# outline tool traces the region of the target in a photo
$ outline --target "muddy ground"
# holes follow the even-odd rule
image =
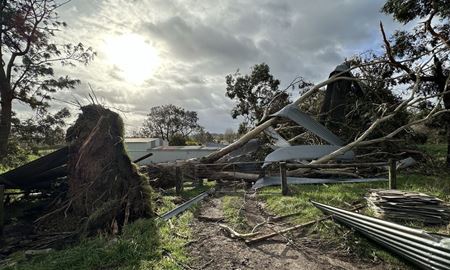
[[[220,196],[203,201],[192,225],[194,240],[189,243],[188,248],[192,261],[192,269],[275,269],[279,270],[286,269],[370,269],[374,270],[391,269],[389,265],[367,261],[362,261],[353,255],[332,247],[328,244],[322,243],[318,240],[303,236],[287,237],[277,236],[271,239],[250,245],[239,239],[232,239],[226,231],[218,225],[226,221],[216,221],[223,218],[222,201]],[[262,203],[257,201],[255,195],[247,195],[242,210],[249,225],[253,226],[267,220],[268,215]],[[281,227],[289,227],[289,224],[278,225],[262,225],[260,230],[263,235]]]

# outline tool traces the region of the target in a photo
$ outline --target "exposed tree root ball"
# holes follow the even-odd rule
[[[148,217],[153,215],[151,204],[152,190],[148,183],[147,177],[139,173],[137,166],[130,161],[124,146],[124,123],[118,114],[98,105],[89,105],[81,108],[82,112],[74,125],[68,129],[66,139],[71,145],[69,152],[68,171],[69,192],[68,196],[73,214],[85,220],[84,225],[85,232],[105,231],[114,232],[130,221],[142,217]]]

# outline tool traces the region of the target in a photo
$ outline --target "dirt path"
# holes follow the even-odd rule
[[[276,237],[271,240],[248,246],[242,241],[228,238],[216,222],[208,222],[195,219],[192,225],[194,232],[193,234],[196,241],[192,242],[188,247],[190,254],[193,259],[192,266],[197,269],[275,269],[279,270],[286,269],[370,269],[374,270],[383,269],[387,269],[386,266],[360,262],[350,256],[346,256],[327,251],[321,251],[319,246],[312,248],[311,245],[303,244],[301,240],[294,243],[288,244],[286,240],[281,237]],[[221,198],[213,198],[203,202],[200,208],[200,215],[214,219],[223,217],[222,208],[222,202]],[[249,223],[252,227],[265,219],[264,215],[254,198],[247,197],[244,212]]]

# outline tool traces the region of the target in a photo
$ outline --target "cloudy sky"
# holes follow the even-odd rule
[[[398,26],[379,11],[384,1],[340,0],[288,0],[268,1],[232,0],[228,1],[188,0],[169,1],[165,0],[73,0],[59,10],[61,19],[69,24],[68,28],[60,33],[60,38],[74,43],[81,42],[96,49],[98,56],[90,65],[62,70],[72,76],[80,78],[83,82],[76,91],[61,92],[54,97],[60,100],[77,100],[86,102],[90,84],[102,103],[125,112],[123,116],[129,130],[138,129],[150,107],[170,103],[198,112],[201,124],[213,132],[222,132],[227,128],[237,128],[238,121],[232,119],[229,113],[234,103],[225,97],[225,76],[239,69],[245,74],[253,64],[264,62],[268,63],[272,73],[285,85],[299,75],[315,83],[326,78],[331,70],[345,58],[369,49],[379,50],[381,45],[378,24],[381,19],[389,33]]]

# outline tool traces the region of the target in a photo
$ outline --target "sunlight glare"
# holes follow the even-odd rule
[[[105,53],[109,62],[115,66],[116,68],[120,70],[120,75],[128,82],[136,84],[141,84],[147,79],[151,77],[158,67],[160,60],[157,51],[153,46],[146,42],[143,36],[136,34],[125,34],[120,36],[110,36],[105,39]]]

